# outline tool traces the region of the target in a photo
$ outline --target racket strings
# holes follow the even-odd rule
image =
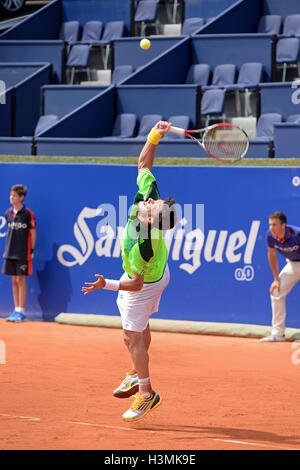
[[[242,130],[238,128],[234,128],[226,126],[220,126],[208,130],[203,137],[203,143],[205,147],[208,152],[216,157],[226,161],[236,161],[243,157],[246,153],[248,149],[248,139]]]

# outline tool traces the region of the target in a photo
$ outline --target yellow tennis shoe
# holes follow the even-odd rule
[[[138,376],[137,374],[133,375],[130,375],[127,373],[125,378],[118,388],[114,390],[113,395],[118,398],[127,398],[133,395],[138,392],[139,387],[138,382]]]
[[[134,401],[131,406],[123,415],[123,419],[130,422],[139,420],[140,419],[160,405],[162,401],[161,397],[154,391],[152,391],[150,398],[145,398],[138,393],[136,393]]]

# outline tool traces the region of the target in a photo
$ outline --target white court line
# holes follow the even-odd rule
[[[81,425],[98,427],[105,428],[122,430],[131,431],[137,431],[137,429],[131,428],[120,427],[105,425],[89,423],[84,422],[70,421],[66,421],[66,423],[75,424]]]
[[[130,427],[122,427],[106,425],[89,423],[77,421],[62,421],[71,424],[75,424],[87,426],[106,428],[120,430],[129,431],[133,431],[146,432],[155,434],[160,433],[166,434],[174,431],[164,430],[155,431],[139,429]],[[240,441],[225,439],[214,438],[211,440],[222,442],[232,443],[253,446],[266,447],[270,447],[283,450],[298,450],[294,448],[284,448],[276,446],[258,443],[253,443],[245,441]],[[7,414],[0,414],[0,417],[4,417],[21,419],[25,419],[29,421],[41,421],[41,418],[24,416]],[[186,431],[182,431],[183,433]]]
[[[244,441],[228,440],[215,438],[212,440],[217,441],[232,443],[241,444],[253,446],[268,447],[270,447],[283,450],[295,450],[297,449],[288,448],[284,448],[276,446],[263,444],[257,443],[252,443]]]
[[[1,417],[8,417],[12,418],[25,419],[31,421],[40,421],[40,418],[24,416],[20,416],[7,414],[0,414]]]
[[[89,423],[84,422],[70,421],[66,421],[66,423],[72,424],[76,424],[88,426],[98,426],[100,425]]]

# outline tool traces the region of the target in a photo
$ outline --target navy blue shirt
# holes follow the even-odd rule
[[[5,214],[8,228],[5,250],[3,257],[5,258],[23,260],[31,260],[31,236],[30,229],[34,229],[36,225],[34,214],[24,205],[14,216],[13,207],[12,207],[7,210]]]
[[[268,247],[276,249],[278,252],[291,261],[300,261],[300,228],[292,225],[293,226],[286,226],[285,239],[282,241],[277,238],[272,236],[270,229],[267,233],[266,239]]]

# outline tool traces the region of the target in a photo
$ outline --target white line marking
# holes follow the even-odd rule
[[[124,427],[105,425],[89,423],[77,421],[62,421],[70,424],[75,424],[89,426],[99,427],[118,430],[146,432],[155,434],[156,433],[167,433],[174,432],[171,430],[162,430],[156,431],[139,429],[130,427]],[[276,446],[258,443],[253,443],[245,441],[240,441],[225,439],[213,438],[212,440],[216,441],[232,443],[254,446],[265,447],[270,447],[283,450],[297,450],[294,448],[284,448]],[[41,418],[24,416],[7,414],[0,414],[0,417],[4,417],[21,419],[25,419],[29,421],[41,421]],[[182,430],[183,434],[186,431]]]
[[[15,418],[20,419],[26,419],[30,421],[40,421],[40,418],[24,416],[20,416],[7,414],[0,414],[0,416],[5,417]]]
[[[268,447],[269,447],[286,450],[294,450],[296,449],[278,447],[278,446],[269,445],[257,443],[252,443],[244,441],[227,440],[223,439],[214,438],[213,440],[215,441],[219,441],[224,442],[241,444],[253,446]]]
[[[74,424],[89,426],[99,427],[104,428],[114,429],[130,431],[137,431],[137,429],[131,428],[120,427],[114,426],[105,425],[89,423],[84,422],[70,421],[66,421],[67,423]]]
[[[98,426],[100,425],[89,423],[84,422],[70,421],[66,421],[66,423],[72,424],[76,424],[88,426]]]
[[[105,428],[116,429],[120,430],[133,431],[139,431],[138,429],[132,428],[118,427],[114,426],[104,425]],[[154,432],[156,431],[149,431],[153,433]]]

